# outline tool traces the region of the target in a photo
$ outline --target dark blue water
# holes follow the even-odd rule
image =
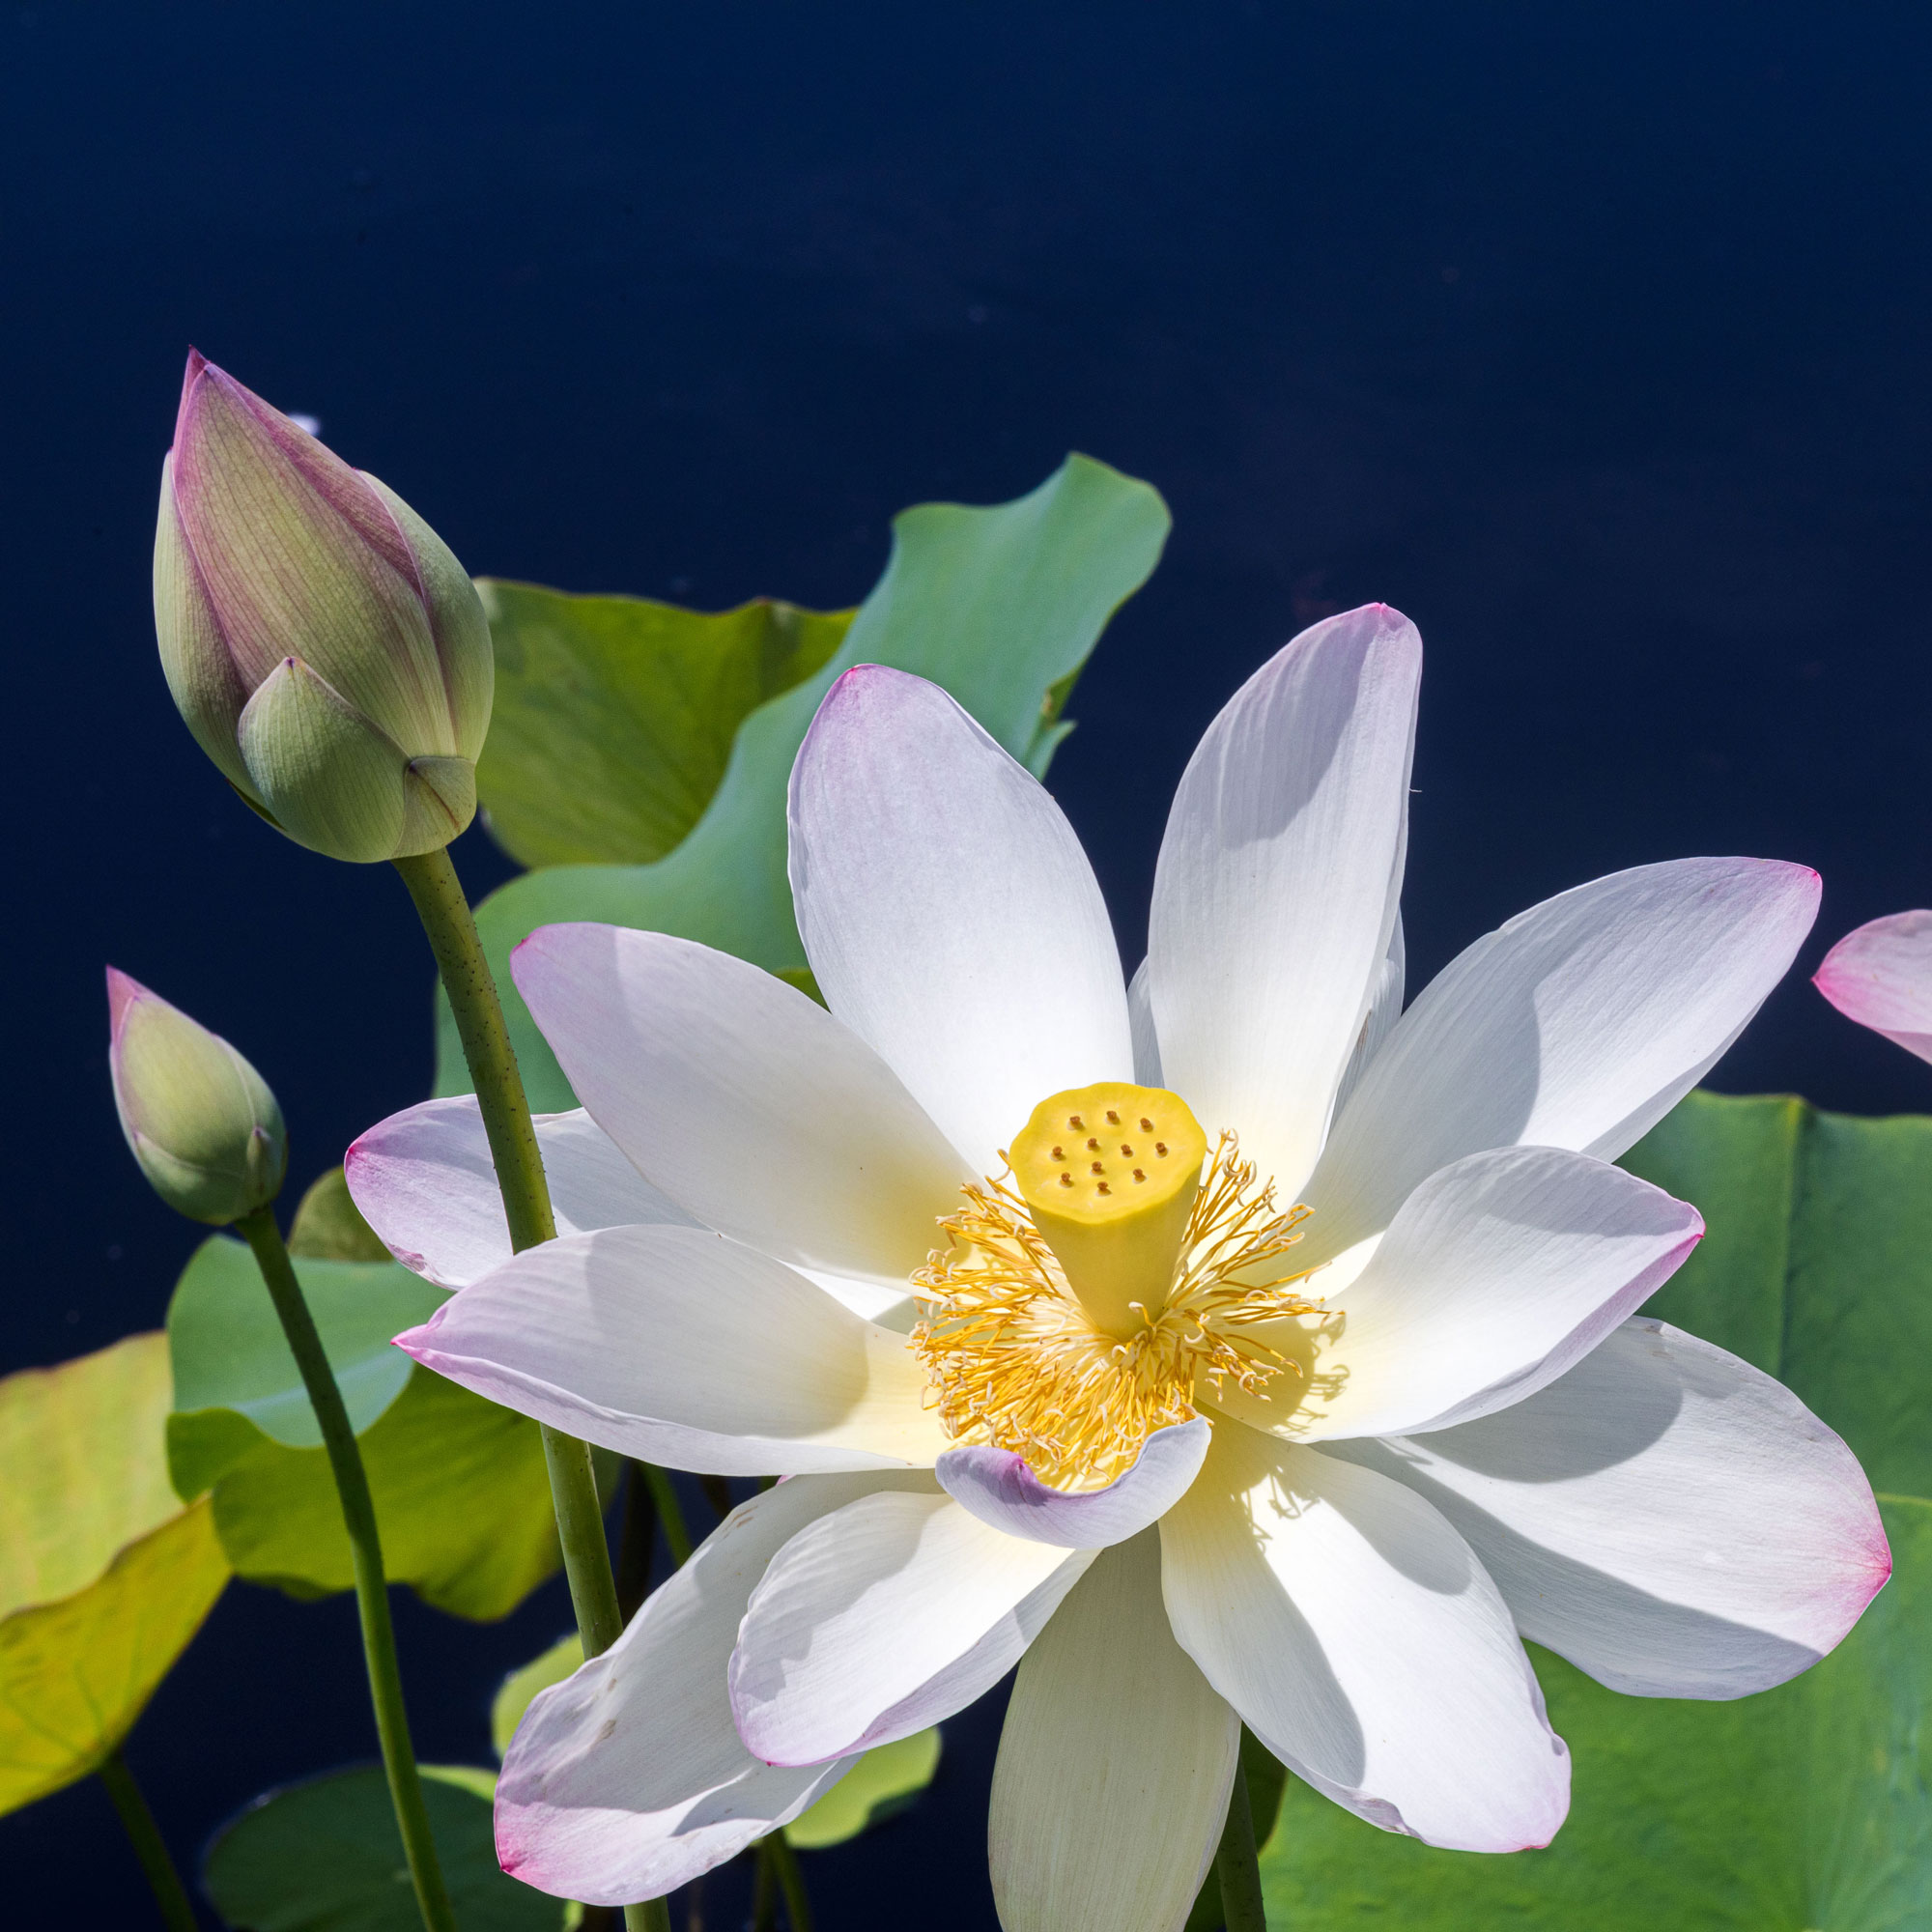
[[[405,494],[476,570],[723,606],[761,591],[832,607],[860,599],[884,562],[889,514],[914,499],[1010,497],[1078,446],[1154,481],[1177,516],[1167,562],[1101,645],[1054,776],[1137,952],[1164,800],[1201,725],[1250,668],[1314,615],[1376,596],[1410,612],[1430,644],[1406,905],[1413,983],[1511,911],[1595,873],[1681,853],[1747,851],[1815,864],[1828,888],[1817,942],[1713,1082],[1871,1112],[1932,1106],[1932,1072],[1835,1017],[1803,981],[1827,941],[1875,914],[1932,899],[1924,748],[1932,708],[1927,608],[1932,18],[1915,7],[1192,5],[338,5],[313,10],[42,0],[0,10],[0,314],[6,583],[10,1242],[0,1368],[54,1361],[156,1322],[193,1233],[150,1199],[118,1140],[105,1083],[100,964],[115,961],[242,1044],[281,1094],[303,1182],[364,1125],[427,1091],[428,971],[393,876],[310,858],[251,820],[176,724],[154,655],[147,581],[155,490],[189,340]],[[265,1784],[370,1751],[348,1603],[304,1608],[237,1586],[136,1733],[129,1752],[181,1856]],[[958,1727],[947,1799],[811,1865],[830,1926],[990,1924],[980,1836],[989,1721]],[[0,1824],[11,1923],[139,1924],[150,1911],[102,1797],[86,1787]],[[425,1756],[480,1759],[489,1690],[568,1621],[554,1587],[502,1627],[478,1631],[406,1608],[402,1634]],[[477,893],[508,870],[476,833],[456,853]]]

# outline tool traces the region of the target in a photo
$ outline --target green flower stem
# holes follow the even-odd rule
[[[812,1932],[812,1917],[802,1872],[795,1854],[780,1829],[758,1841],[759,1854],[768,1863],[782,1892],[790,1932]]]
[[[1237,1761],[1224,1827],[1214,1860],[1220,1887],[1226,1932],[1267,1932],[1246,1775]]]
[[[555,1238],[555,1225],[535,1129],[496,986],[468,902],[445,848],[393,862],[416,908],[447,994],[480,1109],[515,1252]],[[585,1658],[599,1656],[614,1642],[623,1628],[606,1531],[587,1443],[544,1424],[542,1437],[568,1584]],[[661,1898],[623,1908],[628,1932],[669,1932],[668,1909]]]
[[[658,1520],[656,1506],[645,1466],[635,1459],[628,1463],[624,1486],[624,1502],[614,1569],[620,1615],[627,1628],[648,1594]]]
[[[663,1526],[674,1567],[681,1567],[692,1556],[693,1545],[674,1488],[668,1471],[654,1464],[639,1463],[649,1487],[659,1520]]]
[[[262,1207],[235,1223],[252,1249],[322,1431],[350,1543],[366,1667],[385,1773],[420,1915],[429,1932],[454,1932],[455,1919],[438,1860],[412,1745],[389,1610],[377,1518],[354,1429],[270,1207]]]
[[[771,1861],[766,1853],[766,1840],[758,1840],[754,1848],[753,1886],[752,1918],[752,1932],[777,1932],[779,1890]]]
[[[517,1252],[555,1237],[555,1226],[536,1134],[496,986],[468,904],[445,848],[392,862],[414,902],[447,994],[475,1091],[502,1198],[513,1249]],[[609,1649],[622,1629],[608,1544],[587,1444],[545,1424],[542,1435],[568,1582],[585,1658]]]
[[[188,1894],[151,1811],[119,1748],[114,1749],[98,1768],[98,1773],[118,1813],[155,1896],[162,1920],[171,1932],[198,1932],[197,1920]]]

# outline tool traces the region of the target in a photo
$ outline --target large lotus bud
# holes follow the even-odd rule
[[[168,1206],[192,1219],[223,1226],[275,1199],[284,1179],[287,1152],[284,1123],[274,1096],[250,1064],[231,1045],[123,973],[109,967],[106,974],[110,1020],[109,1063],[116,1105],[128,1142],[148,1179]]]
[[[155,563],[156,624],[168,686],[193,735],[241,794],[298,842],[346,861],[372,862],[434,851],[465,830],[475,812],[474,765],[487,732],[495,675],[489,629],[476,592],[458,560],[412,510],[376,478],[356,470],[218,368],[190,352],[173,446],[164,464]]]

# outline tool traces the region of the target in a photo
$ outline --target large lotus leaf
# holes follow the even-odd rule
[[[1549,1850],[1499,1859],[1442,1853],[1376,1831],[1292,1780],[1264,1863],[1271,1918],[1322,1932],[1381,1921],[1426,1932],[1482,1924],[1605,1932],[1646,1926],[1713,1928],[1713,1932],[1890,1932],[1932,1922],[1932,1445],[1923,1422],[1932,1398],[1932,1120],[1834,1117],[1782,1096],[1734,1099],[1695,1093],[1627,1157],[1626,1165],[1702,1208],[1709,1237],[1648,1310],[1729,1348],[1781,1378],[1854,1446],[1879,1490],[1895,1564],[1893,1578],[1835,1654],[1778,1690],[1728,1703],[1620,1697],[1549,1654],[1534,1652],[1553,1720],[1575,1756],[1575,1797],[1570,1820]]]
[[[421,1925],[383,1773],[374,1766],[327,1775],[270,1793],[257,1800],[217,1833],[204,1858],[203,1887],[226,1923],[240,1932],[418,1932]],[[495,1856],[490,1774],[468,1768],[424,1766],[424,1802],[456,1920],[465,1932],[557,1932],[564,1921],[564,1905],[502,1874]]]
[[[990,508],[927,503],[895,518],[893,558],[835,655],[814,676],[752,712],[736,734],[723,781],[693,832],[654,866],[550,867],[515,879],[486,900],[476,913],[532,1105],[540,1111],[568,1109],[575,1097],[508,978],[507,955],[532,928],[562,921],[596,921],[670,932],[725,950],[777,972],[804,967],[786,879],[785,791],[793,759],[816,706],[838,675],[855,663],[878,663],[917,672],[945,686],[1000,743],[1040,776],[1067,727],[1059,716],[1073,680],[1113,611],[1145,581],[1156,562],[1170,523],[1157,492],[1098,463],[1074,455],[1039,488],[1015,501]],[[469,1076],[445,1004],[439,1001],[438,1093],[468,1092]]]
[[[171,1384],[164,1336],[141,1335],[48,1371],[27,1371],[0,1382],[0,1813],[20,1807],[90,1774],[122,1740],[217,1599],[230,1574],[204,1504],[185,1509],[169,1483],[162,1440]]]
[[[505,1615],[559,1567],[560,1555],[538,1425],[417,1367],[399,1397],[358,1439],[378,1516],[387,1577],[412,1586],[431,1605],[472,1620],[489,1621]],[[351,1554],[326,1453],[262,1440],[222,1474],[213,1489],[215,1525],[237,1574],[305,1597],[353,1588]]]
[[[478,585],[489,616],[496,660],[496,686],[489,738],[477,770],[477,790],[491,834],[522,865],[650,864],[667,855],[695,826],[724,777],[737,729],[749,713],[816,672],[839,647],[854,612],[821,613],[765,598],[715,614],[626,596],[575,595],[517,582],[482,579]]]
[[[213,1236],[201,1244],[178,1283],[168,1310],[167,1330],[174,1374],[175,1411],[167,1421],[167,1448],[175,1488],[184,1500],[203,1493],[229,1468],[267,1443],[306,1450],[321,1445],[321,1431],[270,1299],[248,1246],[227,1236]],[[370,1428],[403,1393],[413,1365],[390,1338],[425,1320],[447,1295],[394,1263],[328,1261],[303,1256],[295,1258],[296,1271],[357,1435]]]

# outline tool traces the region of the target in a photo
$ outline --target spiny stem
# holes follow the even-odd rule
[[[490,1146],[514,1250],[520,1251],[555,1237],[554,1221],[535,1129],[496,986],[468,904],[445,848],[393,862],[416,907],[451,1006]],[[567,1578],[585,1658],[601,1655],[621,1632],[613,1576],[587,1445],[545,1424],[542,1434]]]
[[[1214,1858],[1221,1892],[1225,1932],[1267,1932],[1248,1789],[1244,1771],[1237,1761],[1232,1786],[1224,1830]]]
[[[515,1252],[554,1239],[555,1225],[537,1137],[498,996],[470,911],[445,848],[393,862],[418,912],[450,1004],[481,1113]],[[623,1625],[588,1444],[546,1424],[541,1432],[564,1565],[584,1657],[598,1657],[615,1641]],[[628,1932],[668,1932],[668,1911],[662,1898],[623,1908]]]
[[[376,1515],[355,1431],[270,1208],[264,1206],[235,1223],[251,1247],[321,1428],[350,1544],[365,1662],[386,1778],[421,1918],[431,1932],[454,1932],[454,1916],[439,1863],[412,1746],[390,1615]]]
[[[98,1773],[120,1817],[156,1899],[162,1920],[171,1932],[198,1932],[196,1917],[182,1879],[149,1807],[119,1748],[114,1749],[98,1768]]]

